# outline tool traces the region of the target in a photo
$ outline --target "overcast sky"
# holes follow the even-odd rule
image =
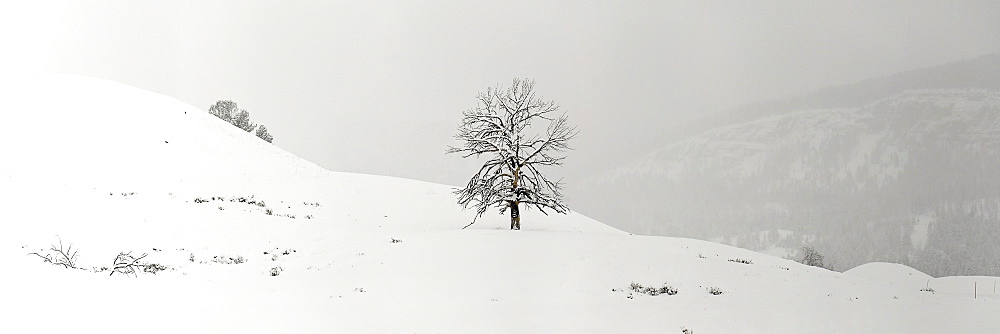
[[[388,175],[459,185],[475,172],[457,156],[444,156],[463,110],[475,106],[475,95],[489,86],[509,83],[514,76],[535,79],[538,93],[559,103],[581,132],[565,168],[568,176],[582,177],[622,157],[657,148],[660,144],[647,140],[667,128],[725,108],[1000,51],[1000,1],[529,1],[401,1],[195,1],[42,1],[0,5],[0,78],[38,72],[65,72],[100,77],[169,95],[205,110],[218,99],[233,99],[276,137],[274,144],[331,170]]]

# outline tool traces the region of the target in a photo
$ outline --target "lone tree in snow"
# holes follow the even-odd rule
[[[538,169],[543,166],[560,166],[565,158],[559,154],[570,149],[567,142],[577,134],[576,129],[568,125],[566,114],[554,115],[560,107],[552,101],[545,101],[533,91],[534,81],[514,79],[510,88],[491,87],[477,96],[478,103],[475,108],[463,112],[463,119],[456,137],[461,143],[461,147],[449,147],[446,153],[459,153],[465,158],[484,155],[490,157],[464,187],[454,191],[464,209],[474,205],[478,213],[470,226],[490,207],[499,207],[501,215],[509,209],[512,230],[520,230],[520,216],[519,205],[524,204],[526,209],[534,206],[547,216],[546,208],[561,214],[569,211],[562,201],[562,181],[551,181]],[[531,126],[537,122],[549,123],[544,131],[532,131]]]

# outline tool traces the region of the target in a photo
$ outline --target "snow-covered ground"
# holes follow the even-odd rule
[[[0,133],[0,215],[0,260],[5,274],[0,289],[3,311],[1,332],[37,332],[376,333],[681,333],[683,327],[695,333],[1000,333],[1000,304],[993,277],[951,277],[934,279],[901,265],[876,263],[837,273],[742,249],[698,240],[630,235],[578,214],[544,216],[536,211],[524,212],[522,231],[508,231],[506,217],[490,214],[468,229],[460,229],[474,217],[456,206],[451,187],[397,178],[330,172],[281,150],[194,107],[165,96],[106,81],[67,75],[43,75],[4,85],[0,91],[0,110],[5,126]],[[165,265],[166,271],[126,276],[99,270],[110,266],[118,253],[149,254],[142,261]],[[60,241],[78,251],[77,270],[46,264],[37,256]],[[678,294],[652,296],[631,291],[631,283],[658,288],[669,284]]]

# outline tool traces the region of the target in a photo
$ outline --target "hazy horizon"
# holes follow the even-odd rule
[[[741,104],[798,94],[824,87],[1000,52],[1000,1],[948,2],[920,1],[808,3],[733,3],[690,1],[612,4],[597,2],[527,2],[501,5],[465,2],[395,3],[343,2],[328,3],[214,2],[183,1],[167,3],[81,2],[5,5],[0,23],[5,54],[0,56],[0,79],[41,72],[75,73],[117,81],[174,97],[205,110],[217,100],[232,99],[275,135],[275,145],[331,170],[396,176],[455,185],[465,182],[475,163],[444,154],[463,110],[474,107],[476,93],[519,76],[536,80],[538,93],[560,104],[580,133],[563,171],[572,183],[621,159],[658,148],[659,131]]]

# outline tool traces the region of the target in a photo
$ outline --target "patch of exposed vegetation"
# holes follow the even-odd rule
[[[58,246],[53,243],[47,251],[32,252],[27,255],[36,255],[44,260],[42,261],[56,265],[62,266],[65,268],[71,268],[78,269],[76,265],[78,257],[78,250],[73,250],[73,245],[71,244],[67,247],[64,248],[61,238],[57,236],[58,240]]]
[[[645,286],[639,283],[633,282],[630,286],[630,291],[637,293],[646,294],[652,296],[656,296],[664,294],[669,295],[676,295],[679,291],[666,283],[660,287]]]

